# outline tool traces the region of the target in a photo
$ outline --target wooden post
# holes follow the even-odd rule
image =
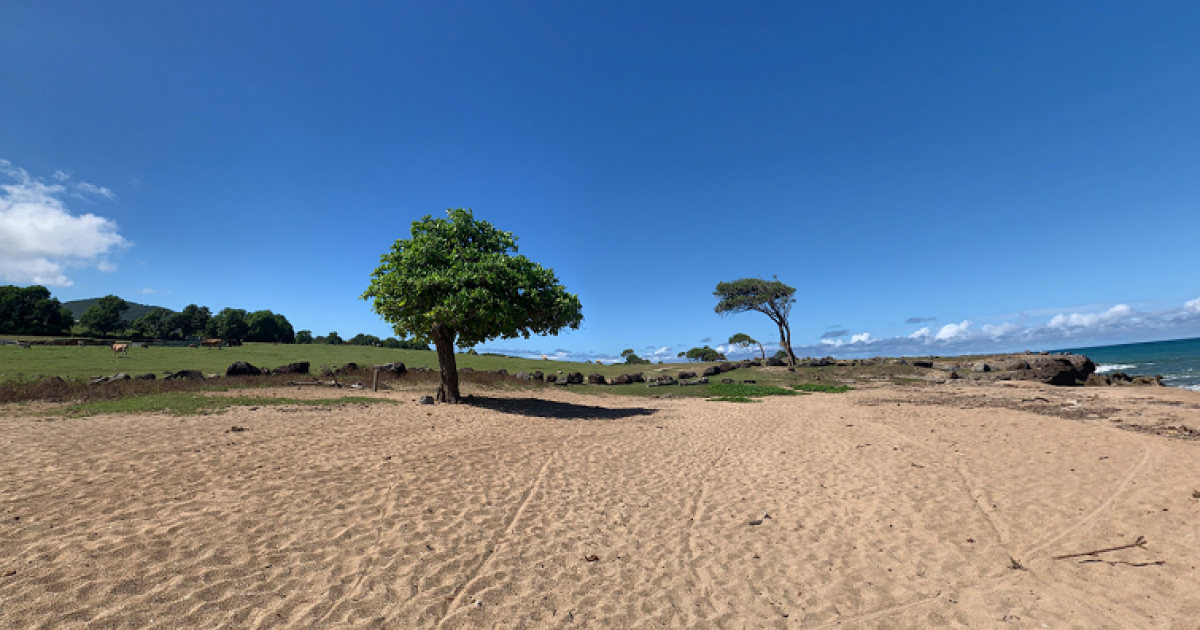
[[[377,369],[373,371],[373,378],[372,391],[377,392],[379,370]]]

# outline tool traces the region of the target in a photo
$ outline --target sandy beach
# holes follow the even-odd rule
[[[1163,388],[1060,388],[1022,383],[975,386],[952,383],[929,387],[866,386],[849,393],[769,398],[754,404],[586,395],[558,390],[514,395],[475,390],[472,405],[417,406],[414,392],[378,393],[402,404],[350,404],[333,408],[260,407],[202,416],[129,415],[47,420],[26,408],[9,407],[0,417],[0,625],[6,628],[280,627],[493,628],[704,628],[829,627],[1196,628],[1200,620],[1200,441],[1178,438],[1200,429],[1200,393]],[[287,397],[330,394],[285,390]],[[1116,551],[1056,559],[1120,546]]]

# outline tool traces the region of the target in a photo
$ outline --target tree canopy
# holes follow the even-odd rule
[[[67,335],[74,324],[74,315],[55,298],[51,297],[50,291],[45,286],[35,285],[23,288],[10,285],[0,287],[0,332],[15,335]]]
[[[120,316],[131,307],[126,301],[116,295],[108,295],[100,299],[85,311],[80,318],[80,325],[99,335],[106,335],[124,328]]]
[[[727,343],[733,346],[744,348],[748,348],[754,345],[758,345],[762,354],[762,358],[766,360],[765,349],[762,343],[744,333],[736,333],[728,339]]]
[[[781,347],[787,351],[790,371],[795,369],[795,357],[791,347],[791,334],[788,319],[792,306],[795,302],[794,296],[796,289],[781,282],[776,278],[770,282],[761,278],[744,278],[729,282],[722,282],[717,285],[713,295],[719,299],[715,311],[720,315],[744,313],[754,311],[767,315],[779,328]]]
[[[693,361],[702,362],[709,362],[713,361],[726,360],[726,356],[718,351],[706,345],[702,347],[695,347],[684,352],[680,352],[677,356],[686,358]]]
[[[627,349],[621,352],[621,357],[625,358],[625,363],[630,365],[641,364],[651,364],[650,360],[639,357],[633,349]]]
[[[532,334],[556,334],[565,328],[577,329],[583,318],[579,297],[566,291],[551,270],[517,254],[516,236],[475,218],[471,209],[447,209],[447,219],[435,219],[430,215],[412,223],[411,238],[397,240],[389,252],[381,256],[381,264],[372,275],[370,285],[361,298],[372,301],[372,309],[393,327],[397,335],[436,345],[442,376],[437,398],[444,402],[458,402],[459,392],[454,347],[468,348],[492,339],[528,338]]]

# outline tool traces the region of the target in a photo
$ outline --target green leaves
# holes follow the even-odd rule
[[[578,297],[565,291],[552,271],[517,254],[516,237],[474,217],[471,209],[448,209],[446,219],[423,218],[413,223],[411,238],[398,240],[382,258],[362,299],[371,300],[373,310],[392,325],[399,336],[430,342],[434,329],[440,326],[454,332],[459,347],[470,347],[494,338],[528,337],[533,334],[555,334],[565,328],[577,329],[583,318]]]
[[[720,300],[714,310],[719,314],[733,313],[734,314],[755,311],[763,312],[778,322],[777,317],[785,319],[795,300],[794,296],[796,289],[777,280],[769,281],[759,278],[744,278],[729,282],[720,282],[713,294]]]

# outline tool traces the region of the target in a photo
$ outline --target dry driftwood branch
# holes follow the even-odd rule
[[[1081,553],[1056,556],[1052,558],[1058,560],[1080,557],[1092,556],[1104,553],[1134,548],[1144,548],[1147,542],[1143,536],[1140,536],[1132,543],[1125,545],[1102,549]]]

